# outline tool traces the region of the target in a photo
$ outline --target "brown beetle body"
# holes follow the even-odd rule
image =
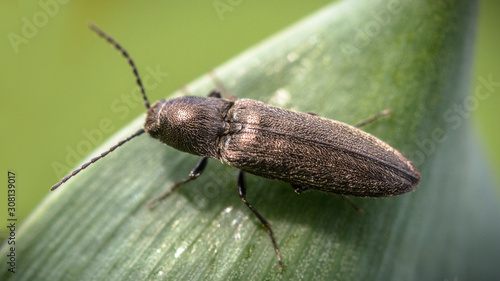
[[[352,196],[375,197],[391,196],[411,191],[418,185],[420,175],[414,165],[399,152],[374,136],[346,124],[310,114],[296,112],[268,105],[254,100],[240,99],[233,101],[211,97],[183,97],[169,100],[161,100],[152,106],[146,119],[145,130],[160,141],[177,149],[200,156],[216,158],[242,170],[262,177],[284,181],[301,187],[301,191],[312,189]]]

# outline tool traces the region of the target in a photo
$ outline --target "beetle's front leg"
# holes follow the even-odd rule
[[[203,157],[197,164],[194,169],[190,172],[189,177],[189,178],[179,181],[175,183],[166,191],[163,194],[156,198],[152,200],[148,203],[148,207],[151,209],[153,207],[160,201],[164,199],[177,189],[188,182],[192,181],[199,177],[202,173],[207,165],[208,157]]]

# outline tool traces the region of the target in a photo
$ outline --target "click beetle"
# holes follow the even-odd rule
[[[298,194],[308,190],[317,190],[336,194],[347,200],[347,196],[372,197],[386,197],[405,193],[413,190],[418,186],[420,175],[416,167],[398,151],[379,139],[357,128],[387,114],[387,110],[355,127],[309,113],[301,113],[272,106],[255,100],[233,98],[225,100],[217,90],[210,93],[208,97],[188,96],[170,99],[162,99],[151,105],[147,97],[135,64],[127,52],[112,38],[94,25],[90,24],[90,28],[118,49],[131,66],[147,110],[147,115],[144,127],[72,172],[51,188],[53,190],[92,164],[132,139],[147,132],[150,136],[173,148],[202,157],[187,179],[178,182],[159,197],[149,203],[150,207],[184,184],[194,180],[200,176],[206,167],[208,158],[218,159],[240,170],[237,183],[240,198],[255,215],[267,230],[277,256],[281,268],[282,264],[280,252],[269,224],[246,199],[245,172],[289,183]]]

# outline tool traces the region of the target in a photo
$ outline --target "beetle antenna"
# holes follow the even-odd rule
[[[89,23],[89,28],[98,34],[99,36],[103,38],[111,44],[118,50],[120,51],[123,56],[127,59],[128,63],[132,68],[134,74],[136,78],[136,82],[140,88],[141,93],[143,98],[145,107],[148,109],[150,108],[150,103],[147,97],[146,96],[145,91],[136,66],[132,59],[129,55],[127,51],[116,41],[109,35],[107,34],[95,25],[93,23]]]
[[[115,145],[108,149],[106,152],[102,153],[98,156],[93,158],[89,161],[85,163],[79,168],[75,170],[69,175],[65,177],[59,182],[52,186],[50,190],[52,191],[54,190],[67,181],[89,166],[89,165],[94,163],[100,159],[104,157],[117,148],[121,146],[125,143],[138,136],[139,136],[145,132],[144,128],[139,130],[135,132],[135,133],[123,140],[119,142]]]

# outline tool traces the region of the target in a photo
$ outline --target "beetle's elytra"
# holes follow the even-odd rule
[[[207,158],[215,158],[239,169],[238,188],[240,197],[265,227],[269,233],[281,267],[282,260],[270,226],[267,222],[246,199],[245,172],[271,179],[287,182],[299,193],[308,190],[317,190],[334,193],[342,196],[381,197],[397,195],[411,191],[417,187],[421,176],[416,167],[398,151],[379,139],[352,126],[312,114],[296,112],[268,105],[261,102],[247,99],[223,99],[218,91],[214,91],[207,97],[190,96],[158,101],[151,106],[145,94],[143,86],[134,63],[125,50],[109,36],[93,25],[89,25],[92,29],[118,49],[131,65],[148,111],[144,127],[71,173],[50,189],[53,190],[90,165],[133,138],[146,132],[163,143],[176,149],[203,157],[186,179],[178,182],[158,198],[150,202],[150,206],[169,195],[172,191],[201,175],[207,163]]]

